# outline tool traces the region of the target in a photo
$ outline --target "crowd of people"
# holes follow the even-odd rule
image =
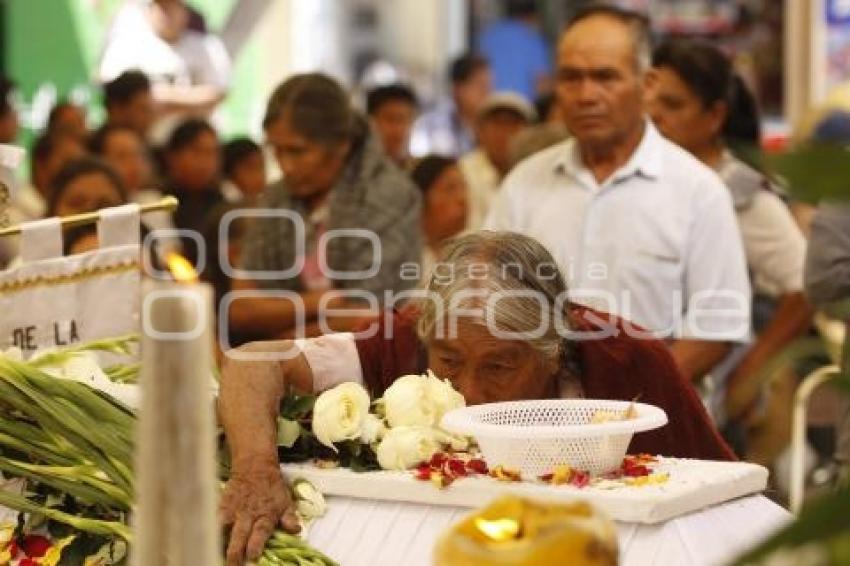
[[[790,370],[766,386],[760,375],[766,364],[796,339],[811,332],[814,307],[805,293],[808,282],[816,306],[848,297],[848,215],[841,206],[829,206],[815,215],[755,160],[761,133],[757,104],[725,54],[707,42],[672,38],[653,48],[647,18],[618,8],[596,7],[578,13],[558,41],[554,76],[546,77],[541,62],[512,91],[493,89],[493,62],[479,52],[461,55],[448,68],[449,95],[434,107],[424,108],[412,86],[400,83],[376,86],[358,109],[346,87],[321,72],[290,76],[267,98],[263,143],[243,137],[223,142],[205,114],[223,95],[219,89],[192,109],[166,104],[168,119],[181,116],[162,144],[152,134],[163,117],[162,91],[141,67],[110,74],[102,89],[107,122],[90,132],[84,110],[68,102],[58,104],[32,147],[29,182],[12,203],[17,221],[85,212],[129,202],[147,203],[172,193],[181,203],[176,213],[145,216],[146,230],[176,228],[201,234],[205,251],[188,241],[178,243],[191,260],[206,253],[206,277],[216,288],[229,344],[252,351],[260,340],[326,335],[299,347],[305,355],[288,368],[289,383],[316,390],[356,376],[378,391],[400,374],[430,366],[452,380],[470,402],[577,394],[635,398],[665,405],[679,439],[656,438],[659,446],[696,457],[732,457],[726,441],[740,457],[770,465],[788,444],[791,398],[799,375]],[[465,328],[456,342],[441,340],[436,328],[446,313],[410,300],[416,289],[429,289],[459,309],[474,310],[475,303],[455,298],[481,290],[539,292],[553,312],[566,313],[576,328],[604,329],[611,313],[616,333],[645,336],[644,344],[607,337],[593,348],[554,338],[550,320],[530,317],[528,300],[511,298],[493,316],[499,327],[515,332],[546,326],[544,336],[529,340],[531,351],[495,347],[479,328]],[[284,387],[251,380],[279,369],[233,367],[225,372],[223,418],[234,449],[235,478],[242,460],[266,461],[266,412]],[[407,329],[393,341],[350,338],[370,314],[388,307]],[[228,490],[225,500],[234,521],[256,497],[256,482]],[[14,141],[14,108],[0,106],[0,142]],[[472,268],[475,259],[490,267],[480,277],[447,275]],[[830,240],[807,260],[808,235]],[[242,529],[230,556],[241,556],[251,530]],[[96,246],[96,237],[76,237],[74,252]],[[285,500],[276,507],[255,503],[264,514],[284,513]],[[274,158],[282,176],[269,180],[267,157]],[[499,277],[516,264],[526,270],[519,278]],[[159,35],[178,32],[163,24]],[[224,300],[238,290],[239,300]]]

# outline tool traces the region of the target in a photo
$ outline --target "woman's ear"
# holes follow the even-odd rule
[[[709,110],[712,122],[712,131],[715,136],[720,136],[723,132],[729,112],[728,104],[724,101],[716,101]]]
[[[651,68],[645,72],[643,76],[643,86],[647,93],[654,88],[658,81],[658,73],[655,68]]]
[[[352,146],[352,142],[349,140],[339,144],[335,149],[334,155],[344,161],[346,160],[351,150]]]

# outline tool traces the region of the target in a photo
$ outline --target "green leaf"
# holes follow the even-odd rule
[[[353,472],[362,472],[380,470],[376,454],[372,448],[357,441],[347,441],[338,444],[340,451],[340,464],[344,467],[350,468]]]
[[[103,369],[106,376],[112,381],[116,383],[137,383],[141,367],[140,363],[126,365],[122,364],[108,367]]]
[[[104,564],[116,564],[126,553],[126,544],[123,540],[97,535],[93,535],[86,533],[80,533],[74,541],[67,547],[63,551],[59,566],[78,566],[84,563],[86,558],[91,557],[95,557],[104,559]],[[112,549],[117,547],[124,550],[122,555],[120,551],[115,553],[113,558]]]
[[[42,515],[49,519],[65,523],[77,529],[95,534],[106,535],[116,535],[130,542],[132,537],[130,528],[124,523],[116,521],[107,521],[73,515],[39,505],[22,496],[0,489],[0,505],[22,512]]]
[[[301,426],[297,421],[278,417],[277,422],[277,445],[286,448],[292,448],[292,447],[301,435]]]
[[[824,199],[843,201],[850,200],[850,185],[846,182],[850,175],[850,153],[844,147],[833,144],[806,145],[787,152],[763,155],[763,161],[769,170],[777,173],[786,181],[790,192],[798,199],[814,203]]]
[[[317,396],[311,395],[300,395],[291,392],[282,399],[280,409],[280,416],[286,419],[293,420],[300,420],[306,418],[312,410]]]

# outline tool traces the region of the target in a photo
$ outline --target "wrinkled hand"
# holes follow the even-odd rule
[[[278,467],[268,466],[240,473],[235,472],[225,487],[220,506],[221,515],[224,526],[231,526],[231,531],[226,556],[227,566],[242,566],[245,560],[255,561],[262,553],[266,542],[279,524],[288,533],[298,533],[300,527],[290,492]]]

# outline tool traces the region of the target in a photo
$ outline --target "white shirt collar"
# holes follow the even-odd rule
[[[652,122],[647,119],[643,136],[639,144],[627,162],[611,175],[606,182],[619,182],[637,175],[655,179],[660,175],[661,165],[662,137]],[[566,174],[574,178],[587,174],[588,170],[581,157],[581,153],[577,141],[572,137],[567,143],[564,151],[559,157],[555,164],[555,172]]]

